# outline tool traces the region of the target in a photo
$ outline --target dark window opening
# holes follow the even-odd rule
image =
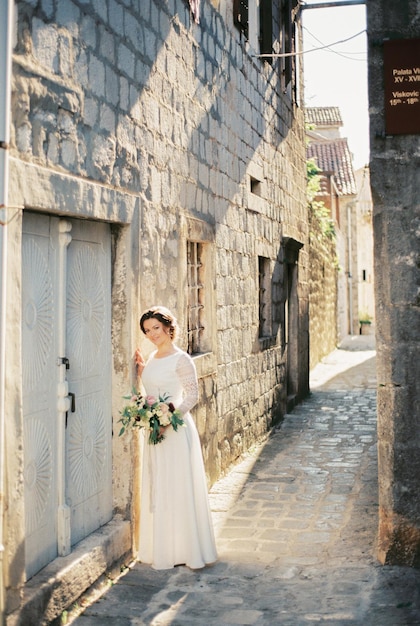
[[[249,17],[248,16],[249,13],[248,8],[248,0],[234,0],[233,6],[234,16],[234,24],[243,32],[245,37],[248,38],[249,27],[248,24]]]
[[[295,48],[296,26],[295,21],[297,13],[298,4],[298,0],[282,0],[280,17],[281,23],[280,27],[281,45],[282,53],[290,55],[285,57],[284,56],[282,68],[284,80],[284,87],[286,88],[292,80],[296,66],[296,61],[294,56]]]
[[[251,176],[250,179],[250,192],[258,196],[261,196],[261,181]]]
[[[273,50],[273,27],[272,4],[272,0],[260,0],[259,14],[260,16],[260,54],[271,54]],[[263,58],[270,63],[272,63],[272,57]]]

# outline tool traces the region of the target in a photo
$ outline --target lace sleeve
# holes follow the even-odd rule
[[[182,415],[191,410],[198,402],[198,380],[195,366],[191,358],[186,354],[182,354],[178,360],[176,367],[176,371],[183,389],[183,399],[181,404],[177,408],[181,411]]]

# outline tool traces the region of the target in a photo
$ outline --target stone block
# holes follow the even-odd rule
[[[54,134],[49,134],[48,137],[47,152],[46,156],[50,163],[57,164],[59,157],[59,142],[57,136]]]
[[[135,77],[135,71],[136,63],[135,56],[133,50],[128,47],[122,43],[119,43],[117,50],[117,58],[118,66],[121,72],[125,75],[132,79],[136,78]]]
[[[73,73],[73,50],[71,38],[67,34],[65,35],[62,34],[60,37],[58,45],[59,45],[59,70],[62,75],[66,77],[71,77]]]
[[[90,154],[91,154],[91,167],[94,175],[98,175],[102,178],[109,180],[111,179],[116,155],[116,148],[115,141],[111,138],[103,137],[95,134],[92,139]]]
[[[94,55],[90,54],[88,61],[88,68],[89,84],[92,91],[96,96],[101,97],[105,96],[105,69],[103,61]]]
[[[54,12],[53,0],[44,0],[42,3],[42,8],[44,12],[48,19],[52,19]],[[35,3],[31,3],[31,2],[28,4],[37,4]]]
[[[154,32],[149,29],[146,29],[144,35],[144,54],[147,59],[153,64],[156,58],[157,54],[157,41]]]
[[[80,85],[86,87],[89,85],[88,64],[87,55],[85,50],[80,50],[74,61],[74,74],[76,79]]]
[[[84,102],[83,112],[82,116],[84,124],[90,127],[94,127],[98,121],[99,117],[98,118],[99,110],[99,104],[97,100],[92,98],[86,98]]]
[[[84,14],[78,21],[80,30],[80,35],[82,39],[89,48],[93,50],[96,48],[97,37],[98,33],[94,19],[89,15]]]
[[[57,30],[53,24],[47,25],[39,19],[33,18],[32,25],[33,53],[40,64],[46,69],[54,73],[58,71],[59,66],[58,49],[58,34]]]
[[[108,3],[104,3],[99,0],[93,0],[94,9],[104,23],[107,23],[108,17]]]
[[[64,3],[58,3],[56,10],[56,20],[58,25],[63,26],[72,38],[76,38],[79,34],[80,14],[80,10],[75,3],[70,0],[68,0]]]
[[[18,129],[16,133],[16,142],[17,148],[21,153],[25,154],[25,153],[29,154],[32,150],[32,128],[28,121],[27,123],[21,125]]]
[[[114,67],[115,65],[116,52],[115,48],[115,41],[113,35],[105,29],[101,28],[99,35],[99,48],[101,56],[107,61]]]
[[[78,170],[78,158],[77,143],[71,138],[67,138],[62,140],[61,145],[61,160],[64,166],[68,169],[74,172]]]
[[[109,0],[107,4],[108,4],[108,8],[109,22],[113,25],[114,31],[120,33],[124,33],[124,8],[122,4],[117,0]],[[146,2],[143,4],[147,4]]]
[[[115,135],[116,129],[116,116],[115,111],[105,104],[102,104],[100,109],[99,121],[101,129],[107,131],[111,135]]]

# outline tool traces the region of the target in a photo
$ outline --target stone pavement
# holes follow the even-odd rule
[[[111,588],[95,601],[87,595],[85,611],[72,622],[78,626],[276,626],[306,626],[322,624],[330,626],[397,626],[420,625],[420,570],[379,565],[374,556],[378,509],[377,486],[375,392],[375,354],[373,340],[370,336],[349,339],[315,368],[311,375],[312,395],[289,414],[264,443],[251,451],[247,457],[213,486],[210,496],[219,552],[219,562],[198,572],[183,567],[157,572],[142,564],[133,563]]]

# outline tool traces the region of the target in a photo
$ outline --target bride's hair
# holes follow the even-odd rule
[[[175,339],[177,332],[178,328],[177,321],[175,317],[166,307],[158,305],[159,306],[154,306],[146,310],[142,315],[140,319],[140,327],[143,333],[145,333],[144,322],[149,319],[154,318],[163,324],[169,331],[169,335],[172,341]]]

